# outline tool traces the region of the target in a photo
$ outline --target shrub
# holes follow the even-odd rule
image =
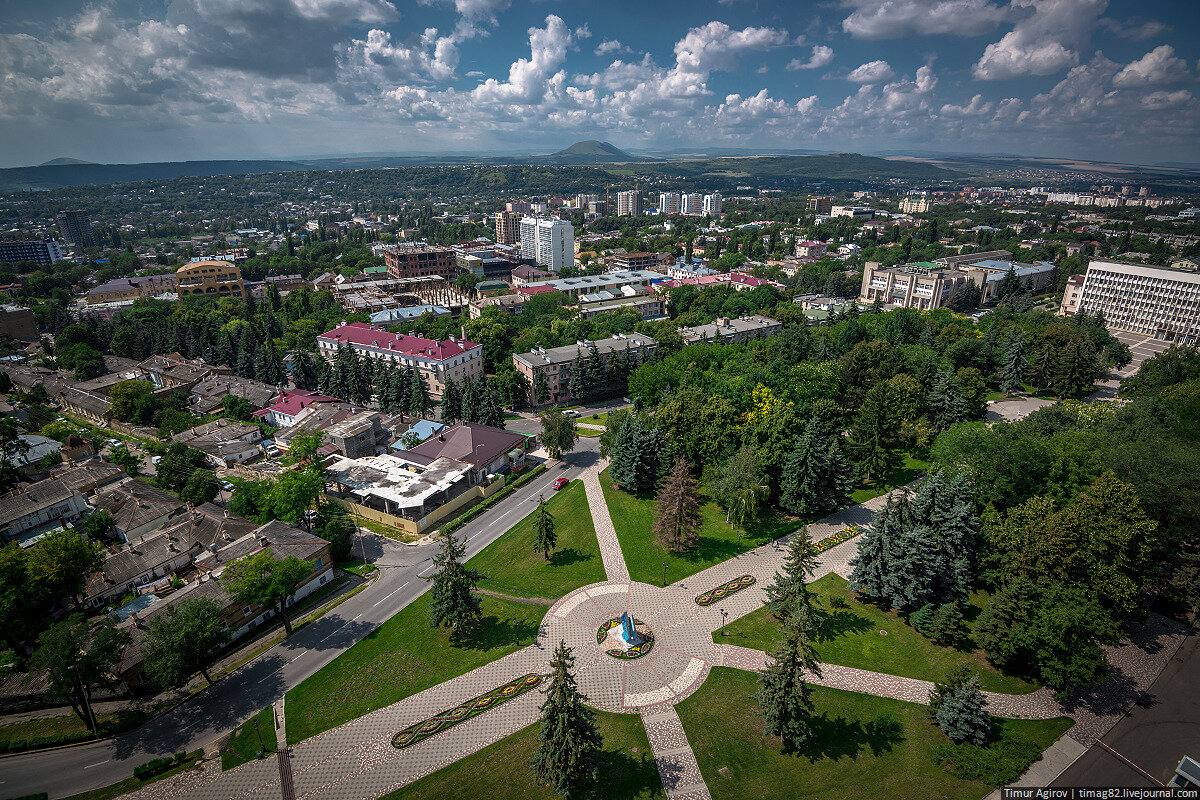
[[[981,746],[968,743],[939,745],[934,752],[936,759],[955,777],[965,780],[977,780],[995,787],[1000,787],[1011,783],[1020,777],[1030,765],[1041,757],[1041,749],[1035,743],[1007,734],[989,746]]]
[[[928,631],[921,631],[939,645],[950,647],[957,647],[968,640],[970,632],[958,602],[952,602],[943,605],[933,614],[928,624]]]
[[[139,766],[134,768],[134,777],[140,780],[144,780],[167,770],[174,766],[177,763],[173,757],[163,757],[154,759]]]
[[[909,618],[909,624],[917,631],[928,638],[930,635],[930,625],[935,613],[935,607],[931,604],[926,604],[917,611],[911,614]]]
[[[982,693],[978,676],[974,676],[970,680],[956,688],[953,693],[944,696],[936,715],[939,726],[954,743],[968,742],[978,745],[986,744],[994,724],[986,710],[987,702]]]

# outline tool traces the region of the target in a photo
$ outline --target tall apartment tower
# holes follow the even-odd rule
[[[515,213],[519,214],[524,213],[526,214],[532,212],[532,203],[525,201],[514,201],[506,203],[506,210],[511,213]]]
[[[704,196],[703,205],[703,213],[707,215],[718,215],[722,213],[723,199],[719,193],[709,194]]]
[[[660,194],[658,208],[660,214],[680,214],[681,201],[681,193],[674,193],[666,192]]]
[[[555,272],[574,264],[574,234],[573,227],[569,221],[556,218],[541,218],[527,215],[520,220],[520,240],[522,257],[533,258],[538,265]]]
[[[56,216],[57,225],[64,241],[68,244],[75,247],[94,247],[98,245],[87,211],[77,210],[59,212]]]
[[[681,198],[681,210],[682,215],[699,216],[703,214],[703,195],[696,193],[684,193]]]
[[[575,200],[575,208],[588,209],[590,204],[595,203],[599,203],[601,200],[600,195],[596,194],[577,194]]]
[[[641,215],[643,210],[642,203],[642,198],[640,192],[636,190],[617,192],[617,216],[637,216]]]
[[[494,214],[494,225],[497,244],[517,244],[520,239],[520,223],[521,215],[503,210]]]

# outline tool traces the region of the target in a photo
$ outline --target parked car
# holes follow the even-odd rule
[[[106,441],[107,446],[115,448],[125,446],[121,440],[114,439],[110,439]]]
[[[228,481],[222,481],[220,485],[222,489],[228,491],[232,491],[234,487],[233,484]]]
[[[579,415],[578,411],[572,409],[568,409],[562,412],[566,416],[572,418],[578,417]]]
[[[569,484],[569,479],[565,477],[561,477],[552,482],[552,488],[556,491],[560,490]]]
[[[160,463],[161,459],[161,456],[153,456],[151,460],[152,464],[156,465]]]

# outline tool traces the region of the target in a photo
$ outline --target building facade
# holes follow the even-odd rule
[[[36,320],[32,309],[14,305],[0,305],[0,337],[12,339],[32,341],[38,339],[38,330]]]
[[[600,356],[605,358],[611,353],[628,353],[629,357],[641,363],[658,345],[651,337],[643,334],[622,334],[603,340],[578,342],[574,345],[551,348],[539,348],[533,351],[513,355],[513,362],[516,369],[527,381],[529,403],[534,406],[567,401],[571,398],[569,387],[571,365],[579,352],[586,357],[594,345]],[[543,392],[540,402],[537,396],[539,389]]]
[[[716,216],[722,214],[723,198],[719,193],[714,193],[705,195],[703,201],[703,214]]]
[[[658,209],[659,213],[665,215],[679,214],[681,211],[682,197],[680,193],[676,192],[665,192],[659,194]]]
[[[515,244],[520,242],[520,214],[507,211],[495,212],[494,219],[495,242],[499,244]]]
[[[1200,273],[1190,271],[1109,260],[1094,259],[1090,263],[1073,310],[1068,310],[1069,288],[1060,313],[1073,313],[1080,311],[1094,315],[1102,312],[1107,326],[1185,345],[1200,345]]]
[[[636,190],[617,192],[617,216],[638,216],[642,214],[643,210],[641,193]]]
[[[0,240],[0,262],[7,263],[15,263],[27,261],[33,262],[40,266],[47,266],[65,258],[63,251],[58,242],[51,240],[38,240]]]
[[[228,297],[241,300],[245,297],[240,268],[230,262],[211,260],[198,260],[179,268],[176,272],[178,296],[180,300],[195,296],[223,298]]]
[[[684,215],[695,216],[700,216],[704,214],[703,205],[704,200],[703,195],[697,193],[686,193],[681,196],[680,212]]]
[[[349,346],[361,357],[382,360],[390,364],[415,368],[425,381],[431,396],[439,398],[443,395],[447,378],[461,384],[467,377],[477,381],[483,374],[483,345],[452,337],[441,342],[412,335],[393,334],[367,323],[358,322],[343,325],[317,337],[317,352],[328,361],[333,361],[340,346]]]
[[[381,248],[389,276],[394,279],[406,279],[435,276],[447,279],[451,278],[456,274],[457,255],[453,248],[432,246],[421,244],[399,244]]]
[[[899,204],[899,212],[905,214],[926,213],[932,209],[932,202],[928,197],[920,196],[904,197]]]
[[[64,241],[74,247],[96,247],[98,243],[87,211],[79,210],[60,211],[56,216],[57,226]]]
[[[574,229],[569,221],[556,218],[547,218],[527,216],[520,221],[520,234],[521,254],[523,258],[532,258],[537,265],[555,272],[574,264]]]
[[[709,342],[730,344],[737,343],[744,343],[757,339],[764,339],[782,331],[782,322],[759,315],[738,318],[718,317],[714,322],[706,325],[684,328],[679,331],[685,343]]]

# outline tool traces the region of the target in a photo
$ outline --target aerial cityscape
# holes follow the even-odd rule
[[[531,0],[9,1],[0,17],[0,800],[708,800],[1200,797],[1200,17],[1200,5],[1169,0],[740,0],[589,6]]]

